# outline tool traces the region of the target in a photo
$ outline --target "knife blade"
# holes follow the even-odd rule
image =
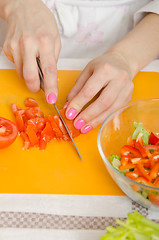
[[[74,146],[81,160],[83,161],[82,157],[75,143],[69,130],[67,126],[60,113],[60,112],[55,103],[54,102],[54,106],[64,126]],[[44,81],[42,69],[41,70],[40,58],[37,57],[36,60],[37,60],[38,70],[40,81],[40,87],[44,92]]]

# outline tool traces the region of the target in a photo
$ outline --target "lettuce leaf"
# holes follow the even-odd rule
[[[144,144],[147,145],[149,140],[149,136],[150,136],[149,132],[147,131],[143,128],[143,124],[142,123],[138,123],[134,122],[135,131],[134,132],[132,136],[132,139],[137,139],[138,135],[141,133],[142,133],[142,137],[141,137],[143,141]]]
[[[143,216],[137,213],[137,211],[133,213],[129,213],[128,216],[127,220],[125,222],[118,219],[116,221],[119,226],[115,227],[107,227],[107,233],[99,239],[102,240],[114,240],[112,239],[119,240],[159,240],[159,224],[147,219]]]

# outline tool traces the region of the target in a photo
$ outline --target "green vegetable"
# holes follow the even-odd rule
[[[113,155],[113,153],[110,157],[111,162],[112,161],[115,159],[116,159],[120,160],[121,158],[121,157],[117,155]]]
[[[119,240],[159,240],[159,224],[147,219],[143,216],[137,213],[137,211],[133,213],[129,213],[128,216],[127,220],[125,222],[118,219],[116,221],[119,226],[115,228],[116,227],[107,227],[107,233],[99,239],[102,240],[114,240],[112,239]]]
[[[141,133],[142,133],[142,137],[141,137],[143,141],[144,144],[147,145],[149,140],[149,136],[150,136],[149,132],[148,132],[143,128],[143,124],[142,123],[138,123],[134,122],[135,131],[134,132],[132,136],[132,139],[137,139],[138,135]]]

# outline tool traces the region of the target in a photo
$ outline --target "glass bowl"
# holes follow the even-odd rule
[[[159,99],[146,99],[132,102],[126,106],[119,109],[114,112],[107,117],[101,127],[98,136],[98,148],[105,165],[109,173],[114,180],[126,195],[138,203],[147,208],[155,209],[159,211],[159,188],[155,187],[148,186],[134,181],[125,176],[112,166],[110,159],[111,154],[120,155],[120,148],[127,144],[127,138],[133,134],[134,130],[134,122],[142,122],[143,126],[146,130],[151,131],[155,133],[159,133]]]

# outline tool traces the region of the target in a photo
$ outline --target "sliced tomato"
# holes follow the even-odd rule
[[[27,135],[25,132],[21,132],[20,135],[23,140],[23,148],[26,150],[30,148],[31,144]]]
[[[136,140],[133,140],[131,136],[129,136],[127,142],[127,144],[133,147],[135,147],[135,144]]]
[[[139,173],[137,169],[134,169],[134,171],[127,172],[125,175],[129,178],[133,180],[134,180],[139,177]]]
[[[139,164],[136,164],[136,166],[141,177],[142,177],[151,182],[152,180],[151,176],[150,176],[141,163],[137,163]]]
[[[74,127],[73,120],[70,120],[66,118],[65,113],[66,109],[61,109],[60,111],[61,115],[69,130],[69,132],[70,132],[72,137],[74,138],[80,135],[81,131],[80,133],[80,130],[79,130]]]
[[[152,132],[151,133],[149,139],[149,144],[153,145],[157,145],[155,144],[159,143],[159,137],[157,135]]]
[[[25,110],[25,115],[27,119],[31,119],[37,117],[42,117],[43,119],[44,115],[40,108],[38,107],[32,107]]]
[[[35,130],[36,134],[37,132],[41,132],[44,128],[45,126],[45,122],[44,118],[40,117],[35,117],[37,118],[29,119],[26,123],[27,127],[29,125]]]
[[[41,133],[39,145],[40,149],[43,150],[45,149],[49,141],[50,142],[55,136],[55,134],[52,128],[50,123],[48,122],[46,122],[46,126],[45,127]]]
[[[139,140],[135,142],[135,147],[138,148],[143,158],[147,157],[147,153],[144,147],[142,138],[141,137],[138,139]]]
[[[61,137],[66,141],[70,140],[70,138],[65,127],[62,122],[59,116],[55,115],[54,118],[55,121],[61,131],[63,136]]]
[[[119,168],[120,170],[124,170],[131,169],[135,168],[135,164],[129,163],[125,165],[120,165]]]
[[[27,107],[38,107],[38,104],[36,100],[32,98],[27,98],[26,100],[25,98],[24,105]]]
[[[158,195],[154,194],[149,194],[148,197],[151,202],[155,205],[159,206],[159,193]]]
[[[20,132],[23,131],[24,131],[24,126],[25,126],[23,118],[24,117],[20,114],[16,114],[16,123],[17,127]]]
[[[142,156],[139,150],[134,147],[128,145],[124,145],[120,150],[120,152],[121,156],[125,156],[130,157],[128,156],[133,157],[142,157]]]
[[[44,119],[49,122],[50,122],[51,125],[56,137],[58,140],[63,138],[63,136],[62,132],[56,122],[54,118],[55,117],[53,117],[49,115],[50,116],[48,116]]]
[[[18,132],[18,130],[15,124],[11,121],[7,119],[0,117],[0,149],[7,147],[12,144],[15,140],[17,136]]]
[[[39,141],[37,134],[36,136],[36,131],[33,129],[31,125],[28,125],[26,131],[26,133],[32,146],[36,145]]]
[[[159,171],[159,162],[157,162],[153,167],[151,170],[150,175],[151,179],[156,179],[158,177]]]
[[[136,182],[141,183],[145,185],[152,186],[154,186],[151,182],[146,180],[146,179],[142,177],[139,177],[135,179]]]

